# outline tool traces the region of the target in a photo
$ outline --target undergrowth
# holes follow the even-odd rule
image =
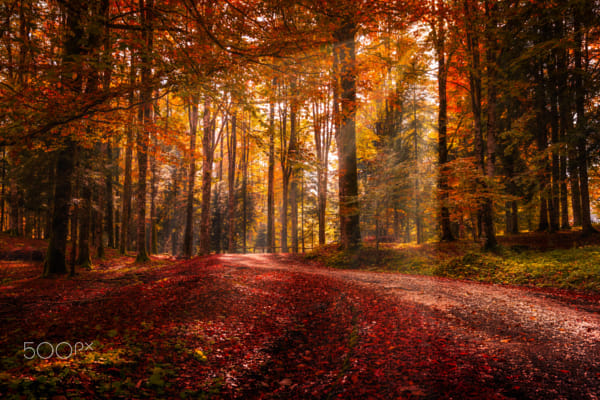
[[[558,288],[582,291],[600,292],[600,246],[594,245],[575,248],[540,251],[518,246],[500,247],[495,252],[486,252],[471,243],[460,242],[453,244],[402,245],[377,249],[373,246],[365,245],[353,251],[345,252],[338,246],[332,245],[323,247],[307,255],[308,259],[315,260],[333,268],[378,270],[470,280],[484,282]]]

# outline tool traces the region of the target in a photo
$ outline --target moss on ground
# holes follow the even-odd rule
[[[485,252],[477,245],[471,242],[458,242],[449,244],[397,245],[377,249],[373,246],[364,245],[350,252],[343,251],[339,246],[331,245],[323,247],[307,255],[306,258],[317,261],[332,268],[382,270],[402,273],[435,276],[484,282],[558,288],[582,291],[600,292],[600,245],[588,245],[581,247],[547,249],[541,250],[519,245],[502,246],[493,252]]]

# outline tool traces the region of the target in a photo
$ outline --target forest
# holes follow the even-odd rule
[[[600,383],[600,0],[0,0],[0,398],[15,399],[597,399]]]
[[[595,1],[378,1],[108,1],[91,2],[18,0],[1,2],[0,66],[2,171],[0,228],[13,235],[50,240],[45,262],[46,274],[65,273],[70,265],[85,268],[108,247],[136,251],[138,260],[147,260],[149,254],[168,253],[187,257],[215,252],[302,252],[333,241],[349,249],[362,242],[418,242],[472,238],[495,248],[498,233],[515,234],[524,231],[556,231],[577,228],[591,234],[599,200],[598,5]]]

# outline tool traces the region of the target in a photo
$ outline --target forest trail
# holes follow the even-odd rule
[[[600,391],[600,304],[597,298],[560,291],[510,287],[421,276],[414,276],[392,273],[331,269],[304,263],[291,256],[263,254],[223,255],[218,257],[224,267],[266,269],[329,277],[353,283],[383,295],[400,305],[407,304],[418,309],[429,325],[451,334],[453,338],[488,355],[497,362],[496,367],[514,380],[535,382],[535,392],[513,393],[517,398],[541,395],[556,398],[581,398],[598,399]]]
[[[0,320],[0,397],[111,398],[323,399],[599,399],[600,388],[600,296],[554,290],[520,288],[393,273],[329,269],[292,255],[232,254],[177,260],[171,257],[153,257],[148,263],[136,264],[131,256],[114,256],[73,277],[40,279],[40,262],[6,261],[0,264]],[[92,350],[72,355],[68,361],[43,353],[44,357],[24,358],[24,344],[52,346],[77,341],[95,344]]]

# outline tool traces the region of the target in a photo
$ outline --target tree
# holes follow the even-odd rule
[[[326,223],[327,195],[328,173],[329,154],[334,132],[333,128],[331,110],[330,85],[326,85],[324,89],[319,93],[319,97],[313,100],[312,107],[313,128],[314,136],[315,149],[317,160],[317,189],[318,203],[317,207],[318,221],[318,237],[319,245],[324,245],[326,239],[325,235]]]
[[[193,250],[193,228],[194,206],[194,189],[196,170],[195,159],[197,126],[198,122],[198,113],[199,97],[196,95],[191,95],[187,106],[189,130],[190,139],[189,144],[189,160],[187,193],[186,210],[186,217],[183,250],[183,254],[188,258],[192,256]]]
[[[136,262],[144,262],[149,260],[146,237],[146,204],[147,182],[148,156],[148,150],[150,139],[150,132],[153,122],[153,115],[152,94],[153,88],[150,83],[152,71],[153,33],[153,16],[154,0],[140,0],[140,13],[144,47],[141,56],[140,76],[141,80],[141,89],[140,94],[141,110],[140,115],[141,129],[137,132],[136,143],[136,147],[138,166],[138,179],[136,196],[137,206],[137,230],[136,241],[137,249]]]
[[[277,85],[277,81],[274,77],[271,84],[271,89],[269,99],[269,115],[268,138],[268,171],[267,216],[267,244],[268,252],[272,253],[275,252],[275,220],[274,197],[274,175],[275,153],[275,129],[274,102],[273,95],[275,88]]]
[[[125,254],[129,248],[130,238],[130,229],[132,205],[132,160],[133,156],[134,126],[135,126],[133,108],[136,101],[133,88],[135,83],[136,75],[133,52],[131,52],[130,63],[130,74],[129,79],[131,88],[128,93],[129,110],[128,113],[128,123],[126,127],[125,162],[124,174],[123,193],[121,205],[121,220],[120,227],[121,233],[119,249],[121,254]]]
[[[236,158],[237,136],[237,113],[234,111],[231,118],[231,131],[227,139],[228,163],[228,190],[227,213],[227,217],[229,225],[228,228],[228,253],[234,253],[236,249],[235,246],[235,233],[236,229],[235,218],[235,200],[236,196],[235,189],[235,172]]]
[[[450,241],[454,240],[451,229],[450,222],[450,212],[448,208],[448,198],[449,194],[447,165],[448,161],[447,130],[447,77],[448,73],[446,47],[446,34],[445,29],[447,11],[445,7],[444,0],[436,0],[436,9],[437,19],[432,25],[433,40],[437,58],[438,80],[438,99],[439,103],[438,114],[438,162],[439,166],[438,179],[438,188],[440,200],[440,207],[439,211],[440,215],[441,241]]]
[[[335,42],[333,46],[334,58],[334,73],[335,95],[339,97],[339,109],[335,110],[339,126],[336,132],[336,136],[339,164],[338,170],[339,190],[340,239],[343,248],[349,249],[358,245],[360,241],[358,186],[356,148],[356,128],[355,121],[357,104],[356,103],[356,68],[355,37],[357,30],[357,25],[350,16],[345,15],[341,17],[338,27],[334,33]]]
[[[62,86],[71,90],[67,95],[76,96],[83,91],[82,68],[80,57],[96,50],[101,43],[94,29],[103,26],[100,22],[105,14],[103,10],[75,1],[64,1],[65,27],[64,55],[62,61]],[[66,260],[66,250],[68,231],[68,222],[72,191],[72,179],[74,171],[74,156],[76,144],[68,131],[66,137],[58,151],[56,169],[57,180],[54,191],[54,205],[50,238],[44,268],[44,276],[67,273]],[[87,14],[91,16],[89,25],[84,25],[88,19],[83,16]],[[103,7],[107,6],[107,2],[102,2]],[[84,42],[81,38],[87,38],[88,42]]]

